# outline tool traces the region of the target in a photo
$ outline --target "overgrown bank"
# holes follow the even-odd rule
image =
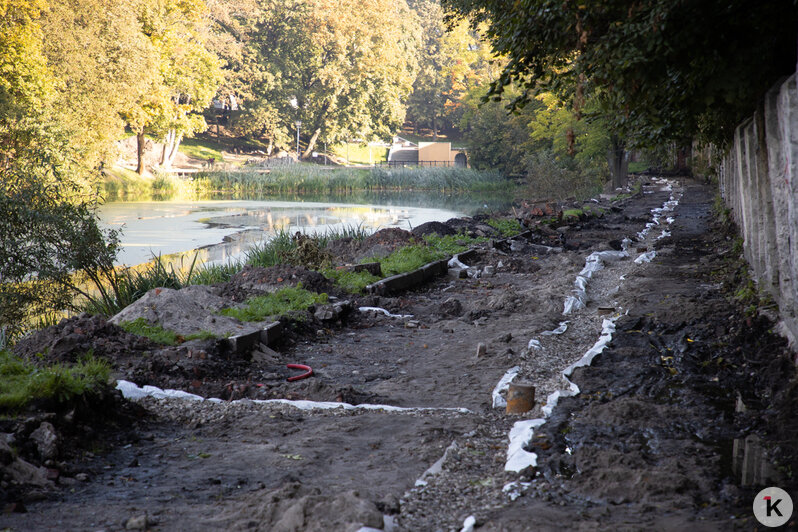
[[[501,173],[494,171],[480,171],[464,168],[374,168],[330,167],[309,164],[297,164],[268,168],[260,167],[256,165],[235,170],[216,171],[212,170],[201,171],[181,179],[171,174],[159,174],[152,178],[142,178],[130,172],[115,170],[108,173],[104,185],[104,195],[109,200],[140,197],[163,199],[178,195],[197,198],[217,194],[257,197],[281,194],[337,194],[364,191],[414,191],[460,193],[490,193],[512,198],[514,190],[514,182],[506,179]]]

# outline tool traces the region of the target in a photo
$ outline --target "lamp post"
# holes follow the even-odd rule
[[[301,120],[297,120],[295,123],[297,127],[296,152],[297,150],[297,161],[299,162],[301,158],[300,153],[299,138],[300,140],[300,128],[302,124]]]

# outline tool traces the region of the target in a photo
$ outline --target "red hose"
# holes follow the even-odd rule
[[[307,378],[313,375],[313,371],[311,367],[307,365],[299,364],[287,364],[286,367],[290,369],[298,369],[305,370],[306,373],[299,375],[287,378],[287,381],[291,382],[296,381]]]

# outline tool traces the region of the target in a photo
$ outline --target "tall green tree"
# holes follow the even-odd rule
[[[148,38],[155,52],[157,65],[157,73],[144,94],[124,112],[124,118],[137,135],[138,153],[137,172],[144,173],[143,155],[146,132],[153,133],[164,142],[160,161],[161,166],[169,167],[177,153],[182,138],[204,130],[207,126],[201,113],[210,103],[222,81],[222,73],[218,59],[205,45],[209,26],[206,7],[202,0],[157,0],[142,4],[139,18],[143,34]]]
[[[50,3],[43,12],[41,24],[45,36],[43,50],[54,79],[55,99],[52,109],[61,126],[71,132],[73,149],[80,154],[84,164],[92,169],[104,162],[112,162],[116,157],[114,150],[116,141],[124,136],[125,122],[120,115],[146,95],[158,74],[155,50],[148,38],[142,32],[137,15],[145,0],[64,0]]]
[[[97,201],[84,178],[85,160],[73,146],[74,132],[58,123],[58,80],[48,66],[45,51],[45,34],[42,30],[42,17],[46,3],[15,0],[0,0],[0,140],[0,340],[6,341],[19,333],[37,317],[48,311],[64,308],[70,304],[75,293],[71,275],[75,270],[93,270],[100,262],[113,264],[115,241],[113,236],[100,230],[92,210]]]
[[[444,13],[439,0],[417,0],[409,3],[417,14],[421,25],[422,38],[418,50],[419,71],[413,86],[413,91],[408,100],[408,120],[412,121],[415,128],[428,126],[436,139],[440,128],[456,126],[465,110],[464,100],[468,93],[476,87],[490,82],[498,74],[490,48],[481,38],[479,32],[473,30],[465,22],[447,26]]]
[[[455,16],[469,17],[473,24],[484,24],[497,52],[509,58],[501,76],[491,86],[489,97],[501,95],[507,86],[516,85],[525,89],[512,101],[515,107],[525,104],[537,93],[550,92],[570,101],[578,114],[588,94],[594,94],[610,127],[641,144],[654,144],[698,136],[721,142],[732,134],[734,125],[753,110],[756,101],[780,76],[793,73],[796,65],[796,23],[798,8],[793,0],[756,1],[752,0],[649,0],[645,1],[605,0],[598,2],[564,2],[560,0],[441,0]]]
[[[303,157],[309,156],[319,141],[335,142],[350,138],[387,137],[402,125],[405,114],[405,102],[416,74],[416,20],[404,0],[375,0],[366,4],[356,0],[259,0],[260,13],[247,42],[245,54],[246,71],[251,82],[250,89],[256,100],[248,104],[262,114],[261,124],[271,124],[269,135],[287,137],[296,130],[295,121],[301,121],[300,131],[307,140]]]

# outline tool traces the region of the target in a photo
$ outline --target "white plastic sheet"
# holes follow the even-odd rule
[[[534,429],[545,423],[545,419],[539,418],[537,419],[519,421],[514,424],[510,432],[509,437],[510,442],[508,447],[507,460],[505,464],[505,471],[516,472],[520,472],[529,467],[535,467],[537,464],[537,455],[524,449],[534,434]]]
[[[412,318],[414,315],[393,314],[383,308],[377,307],[369,307],[363,306],[365,307],[359,307],[359,312],[376,312],[381,313],[389,317],[396,318]]]
[[[469,269],[469,266],[468,266],[459,260],[459,258],[455,256],[450,259],[447,264],[448,267],[451,268]]]
[[[595,357],[605,349],[615,331],[615,318],[603,319],[601,335],[594,345],[578,360],[563,371],[563,378],[567,385],[567,389],[554,391],[547,398],[546,404],[542,409],[544,417],[535,419],[516,422],[510,432],[505,471],[519,472],[529,467],[535,467],[537,463],[537,455],[524,449],[532,439],[535,429],[544,424],[562,397],[576,396],[580,391],[579,387],[568,378],[576,368],[590,365]],[[573,294],[568,296],[564,303],[564,314],[568,314],[574,310],[584,307],[588,280],[592,278],[593,274],[604,267],[604,262],[619,260],[629,257],[628,248],[631,243],[630,239],[623,239],[623,251],[606,251],[594,253],[587,257],[585,266],[577,277]],[[660,208],[652,209],[653,219],[638,236],[642,241],[652,229],[660,224],[659,220],[667,213],[672,212],[679,203],[672,193],[670,199]],[[657,253],[653,251],[641,255],[634,259],[636,263],[649,262]],[[520,495],[511,482],[502,490],[513,499]],[[668,181],[659,180],[665,190],[672,191],[672,184]],[[674,218],[666,217],[667,224],[673,224]]]
[[[625,249],[629,242],[625,239],[624,241],[625,245],[623,251],[616,251],[610,250],[591,253],[586,259],[585,266],[577,276],[574,282],[574,289],[571,294],[564,301],[563,315],[568,315],[585,307],[587,298],[587,289],[588,283],[595,273],[601,270],[605,267],[605,263],[618,261],[628,258],[629,254]]]
[[[457,450],[458,446],[455,440],[446,449],[442,457],[438,460],[424,472],[420,478],[416,480],[415,485],[417,487],[427,486],[427,479],[431,476],[439,474],[442,471],[443,465],[451,452]]]
[[[509,387],[510,382],[514,379],[521,370],[520,366],[515,366],[508,370],[495,387],[492,393],[493,407],[496,408],[503,408],[507,406],[506,399],[500,394],[506,391]]]
[[[634,260],[635,264],[640,264],[647,263],[651,262],[656,255],[656,251],[652,250],[652,251],[647,252],[640,255]]]
[[[556,329],[540,333],[541,336],[545,336],[560,335],[566,332],[568,327],[568,321],[562,321]]]
[[[474,515],[467,517],[464,521],[463,526],[459,532],[473,532],[476,524],[476,519]]]
[[[284,404],[302,410],[326,410],[340,408],[346,410],[379,410],[391,412],[436,411],[449,411],[461,413],[472,413],[468,408],[429,407],[399,407],[391,405],[365,403],[356,405],[340,402],[323,402],[304,400],[275,399],[263,400],[240,399],[231,402],[235,403],[274,404]],[[163,389],[153,386],[147,385],[140,387],[129,381],[119,380],[116,387],[126,399],[137,400],[147,397],[158,399],[176,399],[213,402],[217,403],[224,402],[218,398],[210,398],[206,399],[200,396],[179,390]]]

